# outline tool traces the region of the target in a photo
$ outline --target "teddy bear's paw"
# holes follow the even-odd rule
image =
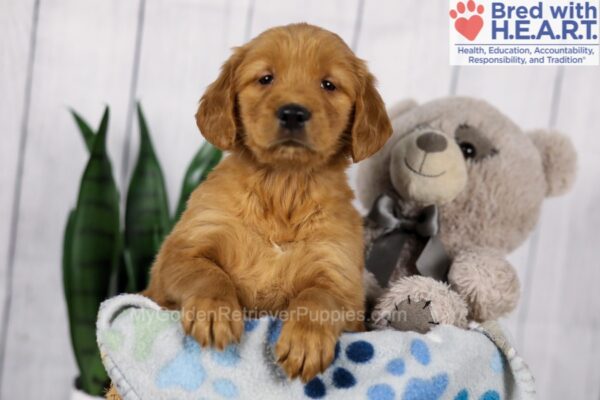
[[[386,320],[389,327],[402,331],[415,331],[421,333],[426,333],[434,326],[440,324],[435,319],[431,312],[431,300],[411,300],[410,295],[406,299],[395,305],[395,309],[387,316]]]
[[[496,319],[512,311],[516,306],[519,298],[520,288],[518,277],[515,269],[510,263],[493,251],[479,249],[475,251],[462,251],[457,254],[452,265],[448,278],[452,288],[462,295],[469,307],[469,318],[479,322]]]
[[[373,312],[372,319],[373,328],[391,328],[404,331],[414,331],[425,333],[438,324],[449,324],[466,328],[468,309],[464,300],[445,283],[430,278],[419,276],[412,276],[403,278],[393,283],[385,295],[381,297]]]

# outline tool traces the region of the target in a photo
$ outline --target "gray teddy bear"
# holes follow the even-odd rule
[[[400,102],[390,113],[395,133],[379,152],[359,166],[357,181],[358,197],[370,213],[365,219],[367,282],[368,304],[372,304],[371,323],[374,328],[391,328],[427,332],[432,326],[442,323],[465,327],[469,320],[482,321],[495,319],[513,310],[519,298],[519,283],[515,270],[505,257],[525,240],[536,224],[544,197],[563,194],[574,182],[577,156],[569,139],[555,132],[539,131],[525,133],[512,121],[485,101],[463,97],[449,97],[418,105],[412,101]]]

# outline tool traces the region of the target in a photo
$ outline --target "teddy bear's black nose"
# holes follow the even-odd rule
[[[422,150],[429,153],[442,152],[446,149],[448,145],[447,140],[445,137],[437,133],[432,132],[428,132],[419,136],[417,140],[417,146]]]

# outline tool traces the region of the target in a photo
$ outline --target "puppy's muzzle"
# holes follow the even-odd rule
[[[290,133],[294,133],[299,131],[303,129],[306,121],[307,121],[311,118],[311,114],[309,110],[302,106],[297,104],[286,104],[278,109],[276,113],[276,117],[278,118],[281,127]]]

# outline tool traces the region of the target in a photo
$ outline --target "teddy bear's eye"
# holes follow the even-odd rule
[[[455,139],[463,154],[465,160],[470,160],[474,162],[478,162],[498,154],[498,151],[490,139],[486,136],[485,132],[475,127],[465,124],[460,124],[455,132]]]
[[[476,157],[477,156],[477,152],[475,147],[472,143],[466,142],[461,142],[460,144],[460,148],[462,152],[465,159],[472,159]]]

